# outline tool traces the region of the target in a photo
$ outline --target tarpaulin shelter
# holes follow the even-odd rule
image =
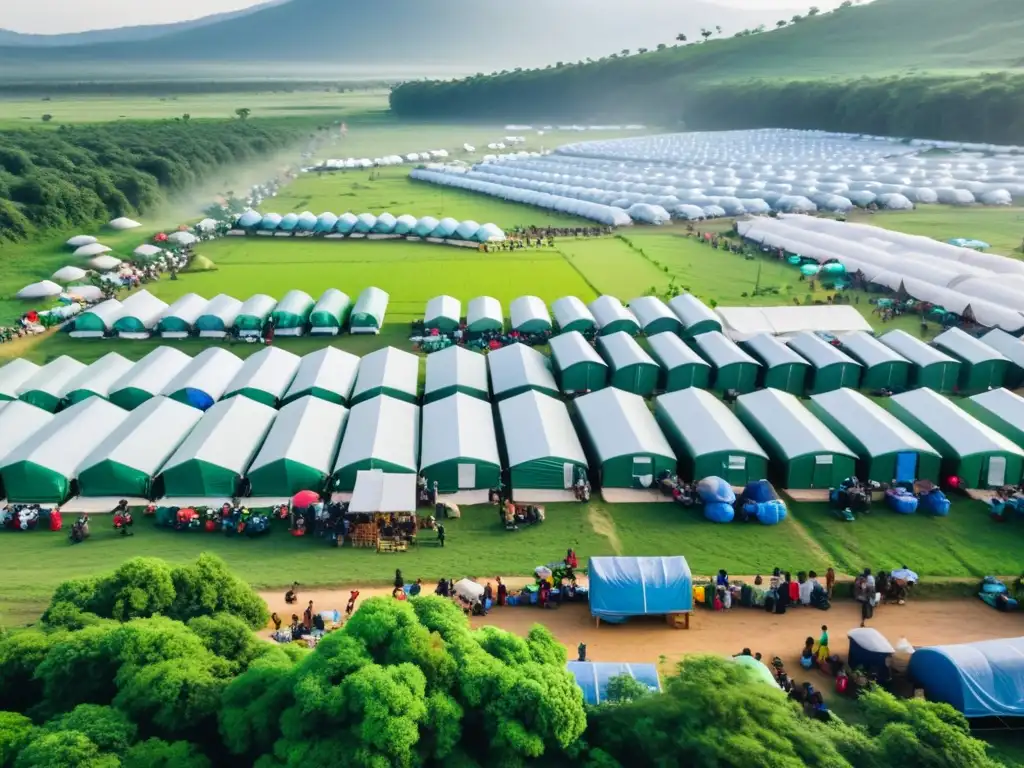
[[[162,395],[205,412],[216,402],[223,398],[229,386],[242,368],[243,362],[234,354],[220,347],[209,347],[195,357],[178,373],[168,383],[161,391]]]
[[[34,376],[40,369],[39,365],[23,358],[18,358],[0,367],[0,401],[14,400],[18,398],[18,393],[22,386]]]
[[[425,404],[422,410],[421,450],[419,467],[429,486],[436,481],[440,493],[455,493],[461,490],[491,489],[498,486],[500,478],[500,461],[492,408],[489,402],[461,393]]]
[[[361,292],[352,310],[349,323],[351,333],[376,334],[380,332],[386,313],[390,298],[388,293],[376,287],[368,287]]]
[[[329,288],[321,296],[313,308],[309,316],[310,330],[311,335],[337,335],[343,329],[349,318],[352,308],[352,303],[350,297],[339,289]]]
[[[128,410],[133,409],[147,400],[162,393],[167,386],[193,359],[174,347],[158,347],[138,361],[126,374],[111,385],[109,399],[115,404]]]
[[[659,389],[670,392],[692,387],[706,388],[710,380],[711,366],[673,332],[661,332],[647,337],[650,354],[660,367],[660,376]]]
[[[280,409],[262,447],[246,473],[252,495],[262,497],[289,497],[302,490],[324,492],[327,488],[348,417],[348,411],[344,406],[311,396],[306,396],[291,402]]]
[[[808,406],[811,411],[858,456],[857,477],[883,483],[912,483],[919,479],[939,483],[941,459],[939,452],[913,430],[875,402],[855,390],[844,388],[811,396]]]
[[[655,401],[655,417],[679,460],[680,470],[685,478],[697,481],[710,476],[720,477],[733,486],[744,486],[749,482],[768,478],[768,455],[729,407],[707,390],[691,388],[659,396]]]
[[[977,419],[1010,440],[1019,447],[1024,448],[1024,398],[1003,388],[999,388],[975,395],[960,401],[959,405]]]
[[[657,334],[666,333],[678,334],[682,328],[680,320],[662,300],[654,296],[642,296],[629,301],[629,309],[635,317],[643,333],[649,337]]]
[[[358,471],[348,509],[349,514],[366,514],[415,513],[417,506],[417,478],[416,474],[387,472],[378,469]]]
[[[928,700],[945,702],[969,718],[994,717],[1024,717],[1024,637],[991,640],[962,644],[917,648],[911,657],[908,673],[915,684],[923,688]]]
[[[406,473],[415,475],[419,464],[419,444],[420,410],[415,404],[385,395],[381,395],[352,405],[333,473],[336,488],[341,491],[352,491],[356,484],[357,474],[360,470],[379,469],[387,473]]]
[[[654,417],[641,396],[612,387],[585,395],[575,400],[580,429],[592,468],[597,469],[599,484],[606,488],[652,488],[661,472],[674,472],[676,468],[676,456]]]
[[[63,354],[43,366],[19,388],[18,399],[54,413],[59,407],[70,383],[81,373],[87,369],[86,365]]]
[[[560,333],[565,333],[573,331],[586,332],[593,331],[597,325],[597,321],[585,303],[576,296],[565,296],[554,301],[551,308],[556,326]]]
[[[1024,341],[999,328],[994,328],[981,337],[981,341],[1007,358],[1009,362],[1006,368],[1004,385],[1010,389],[1016,389],[1024,385]]]
[[[1010,440],[931,389],[921,388],[893,396],[889,400],[889,410],[899,419],[923,438],[943,456],[942,469],[944,475],[955,475],[963,479],[967,488],[996,488],[1020,482],[1024,468],[1024,451]]]
[[[114,321],[113,328],[119,335],[147,334],[156,328],[158,322],[168,308],[167,303],[157,298],[144,289],[142,289],[122,300],[120,316]]]
[[[134,367],[135,363],[114,352],[110,352],[94,362],[65,383],[63,401],[69,405],[94,396],[108,399],[111,389],[115,382],[125,375]]]
[[[459,327],[461,320],[461,302],[452,296],[442,295],[430,299],[426,305],[424,317],[424,329],[436,329],[442,333],[452,333]]]
[[[277,304],[277,300],[265,294],[256,294],[245,300],[239,308],[233,326],[240,336],[258,336],[262,334],[265,325]]]
[[[381,395],[385,395],[415,404],[418,398],[419,374],[419,357],[413,354],[393,347],[386,347],[364,356],[361,360],[350,400],[352,405]]]
[[[793,395],[772,389],[766,389],[743,395],[737,399],[735,410],[737,416],[769,455],[783,487],[797,489],[819,488],[826,489],[838,486],[842,480],[854,474],[857,455],[837,437]]]
[[[608,373],[608,366],[589,342],[577,331],[568,331],[552,337],[549,343],[553,370],[561,391],[566,393],[591,391],[601,389],[607,385]]]
[[[544,333],[552,330],[552,322],[546,306],[542,300],[535,296],[521,296],[512,301],[510,305],[510,320],[511,330],[523,333]]]
[[[576,479],[587,471],[587,460],[565,404],[551,396],[535,391],[529,391],[499,402],[498,409],[504,449],[513,493],[528,490],[563,490],[572,488]]]
[[[863,669],[867,674],[876,676],[879,683],[885,684],[890,676],[889,658],[896,652],[892,645],[878,630],[868,627],[860,627],[848,631],[849,647],[848,664],[851,669]]]
[[[245,397],[236,397],[218,402],[207,411],[159,472],[164,494],[169,497],[232,498],[239,493],[242,479],[262,445],[277,415],[273,408]]]
[[[959,374],[960,362],[936,348],[931,346],[901,330],[893,330],[879,337],[879,341],[900,355],[911,363],[909,386],[914,387],[925,387],[940,392],[950,392],[957,388]]]
[[[324,347],[301,358],[296,374],[284,397],[285,403],[310,395],[342,405],[347,405],[356,380],[360,363],[360,357],[334,347]]]
[[[109,299],[91,307],[75,318],[73,333],[75,337],[101,337],[112,330],[114,324],[120,316],[122,311],[122,303],[116,299]]]
[[[184,338],[190,333],[198,320],[202,316],[210,302],[206,298],[194,293],[188,293],[175,301],[163,312],[158,321],[156,328],[164,338]]]
[[[99,443],[80,465],[78,479],[80,495],[90,497],[114,496],[119,497],[153,498],[160,493],[154,486],[155,479],[167,460],[172,456],[202,417],[202,412],[189,406],[164,397],[154,397],[134,410],[109,434]]]
[[[608,363],[610,370],[609,382],[611,386],[643,396],[651,395],[658,386],[662,368],[639,345],[634,338],[624,332],[619,332],[598,337],[598,349],[604,359]]]
[[[608,688],[612,679],[623,676],[630,677],[645,686],[653,692],[661,692],[661,685],[656,664],[634,663],[590,662],[571,661],[567,663],[567,670],[574,675],[577,684],[583,693],[584,700],[587,705],[594,706],[608,702]]]
[[[31,436],[45,427],[55,418],[53,414],[30,404],[18,401],[2,401],[0,405],[0,466],[3,465],[5,457]],[[2,476],[0,476],[0,499],[5,497],[2,485]]]
[[[861,387],[870,390],[885,388],[892,389],[904,389],[910,380],[912,364],[897,352],[867,332],[859,331],[846,334],[840,337],[841,349],[862,365]]]
[[[609,295],[601,295],[589,303],[588,308],[595,319],[600,335],[606,335],[622,332],[634,336],[639,333],[640,327],[637,320],[630,310],[625,307],[619,299]]]
[[[224,397],[228,398],[238,395],[245,396],[272,407],[276,407],[283,398],[295,377],[301,361],[300,357],[279,347],[271,346],[263,349],[247,358],[227,386]]]
[[[738,347],[735,343],[720,332],[712,331],[694,336],[690,339],[698,353],[713,366],[712,381],[712,388],[717,391],[724,392],[731,389],[741,393],[752,392],[756,387],[761,365],[752,357]]]
[[[788,339],[787,345],[811,364],[811,378],[807,389],[809,394],[817,394],[845,387],[858,388],[862,365],[813,332],[801,332]]]
[[[504,327],[504,318],[500,302],[495,298],[488,296],[480,296],[472,299],[468,304],[466,317],[468,333],[477,334],[491,332],[501,332]]]
[[[691,612],[693,608],[692,584],[691,573],[685,558],[681,556],[666,557],[591,557],[588,562],[589,600],[592,616],[618,623],[631,616],[662,615]]]
[[[424,404],[445,398],[457,393],[462,393],[485,401],[489,400],[489,391],[487,365],[487,358],[482,354],[461,346],[451,346],[427,355],[423,400]]]
[[[535,349],[524,344],[516,343],[490,352],[487,356],[492,391],[496,401],[515,396],[529,390],[534,390],[554,396],[558,395],[559,390],[547,357]]]
[[[206,306],[195,322],[195,327],[200,333],[201,337],[219,338],[225,336],[234,325],[237,317],[243,305],[241,301],[225,294],[217,294]]]
[[[961,394],[972,394],[1003,386],[1009,362],[1007,358],[991,346],[955,327],[947,330],[933,339],[933,345],[961,363],[958,381],[958,389]]]
[[[101,398],[90,398],[61,412],[13,449],[0,462],[0,478],[9,501],[17,503],[63,503],[70,495],[83,459],[123,422],[128,415],[126,411]]]
[[[681,294],[671,299],[668,303],[669,307],[679,320],[682,327],[682,335],[687,338],[715,331],[722,332],[722,326],[720,318],[699,299],[691,294]]]
[[[290,290],[282,298],[270,314],[270,319],[274,323],[275,335],[288,336],[297,336],[302,335],[309,320],[314,304],[312,297],[300,290]]]
[[[851,305],[835,304],[829,305],[716,307],[715,312],[722,322],[723,333],[735,341],[742,341],[761,333],[786,337],[802,332],[822,331],[836,335],[856,331],[872,331],[871,326],[857,308]]]
[[[759,333],[740,343],[740,347],[762,364],[759,386],[766,388],[772,388],[799,396],[803,395],[805,391],[811,364],[788,345],[775,336],[765,333]]]

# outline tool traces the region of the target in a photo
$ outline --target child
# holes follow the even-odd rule
[[[819,644],[817,652],[817,658],[819,662],[825,662],[829,656],[829,642],[827,626],[822,624],[821,629],[821,634],[819,640]]]
[[[809,670],[813,667],[815,658],[813,637],[806,637],[805,644],[802,653],[801,652],[800,664],[802,668]]]
[[[826,572],[825,578],[826,582],[826,589],[829,600],[832,600],[834,587],[836,579],[836,574],[833,568],[829,567]]]

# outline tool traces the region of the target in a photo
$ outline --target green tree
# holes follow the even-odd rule
[[[780,19],[780,20],[776,22],[776,27],[778,28],[782,28],[788,25],[788,22],[785,20]]]
[[[120,768],[121,764],[116,755],[102,753],[98,746],[83,734],[75,730],[53,733],[45,733],[32,740],[20,753],[15,762],[15,768],[97,768]]]
[[[621,674],[609,679],[606,694],[607,701],[611,703],[623,703],[633,701],[651,695],[652,691],[649,687],[638,681],[630,674]]]
[[[700,32],[701,36],[703,37],[705,42],[711,37],[713,33],[712,30],[706,28],[702,28]]]
[[[688,41],[687,35],[683,33],[679,33],[676,37],[676,41],[684,43]]]
[[[816,16],[820,14],[820,8],[816,6],[811,6],[807,12],[807,17],[812,17]]]
[[[0,634],[0,710],[26,712],[41,701],[43,693],[43,685],[40,679],[36,677],[36,670],[62,636],[57,634],[45,634],[36,630],[30,630],[11,634]]]
[[[50,122],[53,118],[52,114],[47,113],[42,115],[42,119],[43,123]]]
[[[207,649],[228,662],[233,673],[237,674],[245,670],[257,658],[276,649],[257,637],[243,620],[227,613],[221,613],[210,616],[197,616],[187,622],[187,627],[200,638]]]
[[[16,757],[27,744],[34,738],[35,728],[31,720],[23,715],[13,712],[0,711],[0,768],[10,768],[14,765]]]
[[[251,109],[243,107],[235,110],[235,115],[241,120],[246,120],[251,114]]]
[[[199,751],[195,745],[183,741],[167,742],[154,738],[137,743],[128,750],[122,761],[122,768],[211,768],[211,761]]]
[[[135,739],[136,727],[123,712],[110,707],[90,704],[83,704],[75,707],[72,711],[47,722],[43,729],[43,733],[57,733],[67,731],[74,731],[83,734],[102,751],[122,755],[126,752],[129,746]]]
[[[184,113],[182,116],[182,120],[185,122],[189,122],[191,120],[191,116],[190,113]]]

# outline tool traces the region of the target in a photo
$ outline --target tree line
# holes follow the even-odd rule
[[[404,602],[388,598],[367,599],[341,629],[327,634],[315,649],[267,643],[253,632],[265,628],[269,613],[260,598],[215,556],[203,555],[193,564],[175,566],[150,558],[133,558],[105,577],[71,580],[58,587],[37,628],[0,635],[0,768],[164,768],[356,766],[366,768],[433,766],[567,766],[585,768],[673,765],[725,768],[770,765],[780,768],[880,768],[895,765],[947,768],[1000,768],[983,743],[972,738],[965,719],[947,705],[899,700],[878,689],[858,700],[863,726],[810,720],[778,690],[739,665],[714,657],[689,658],[664,680],[664,693],[653,693],[629,679],[613,680],[607,704],[587,708],[566,663],[566,650],[539,624],[523,637],[492,627],[471,628],[465,614],[450,601],[429,595]]]
[[[167,196],[205,179],[222,166],[261,158],[300,137],[302,123],[287,121],[195,121],[182,119],[154,122],[133,122],[87,125],[62,125],[56,129],[0,130],[0,241],[22,241],[40,232],[90,228],[120,216],[146,213]]]

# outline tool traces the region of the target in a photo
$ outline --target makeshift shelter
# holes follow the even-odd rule
[[[273,408],[245,397],[236,397],[218,402],[207,411],[163,467],[158,482],[163,482],[163,492],[169,497],[231,498],[240,494],[242,478],[262,445],[277,415]]]
[[[53,280],[63,284],[73,283],[81,280],[87,276],[87,271],[78,267],[68,265],[58,270],[51,276]]]
[[[58,296],[63,292],[63,288],[59,285],[49,280],[44,280],[27,285],[16,293],[16,298],[26,300],[37,300],[54,298]]]
[[[419,443],[420,409],[415,404],[386,395],[379,395],[352,406],[333,472],[335,487],[340,491],[352,491],[356,485],[357,474],[362,470],[378,469],[388,473],[416,474],[419,463]]]
[[[445,349],[429,354],[426,360],[426,369],[423,399],[424,404],[445,398],[457,393],[462,393],[485,401],[489,401],[489,391],[487,367],[487,359],[484,355],[461,346],[451,346]]]
[[[73,256],[81,258],[93,258],[112,251],[112,249],[98,242],[94,242],[80,247],[75,250]]]
[[[597,322],[590,310],[584,302],[575,296],[567,296],[555,300],[551,307],[555,323],[560,333],[575,331],[582,333],[590,333],[596,328]]]
[[[607,335],[622,332],[634,336],[639,333],[640,327],[634,315],[615,297],[608,295],[601,295],[587,305],[597,324],[599,335]]]
[[[210,301],[196,320],[195,327],[199,332],[200,337],[223,338],[234,325],[237,317],[243,305],[241,301],[225,294],[219,294]]]
[[[659,389],[670,392],[693,387],[706,388],[710,380],[711,366],[688,346],[673,332],[662,332],[647,337],[648,345],[652,357],[661,368]]]
[[[246,473],[252,496],[287,498],[302,490],[309,490],[321,493],[327,489],[349,413],[344,406],[308,395],[291,402],[280,409],[263,445]]]
[[[840,337],[840,348],[863,366],[861,381],[861,388],[869,390],[878,390],[884,388],[892,390],[900,390],[905,388],[910,380],[912,365],[907,359],[869,333],[860,331],[846,334]]]
[[[274,326],[275,336],[301,336],[304,331],[314,307],[314,301],[308,294],[300,290],[292,290],[287,292],[270,314],[270,319]]]
[[[881,406],[855,390],[844,388],[811,396],[808,407],[834,434],[858,455],[857,477],[883,483],[911,483],[920,479],[939,483],[941,456],[929,443]]]
[[[135,363],[114,352],[110,352],[82,370],[65,384],[62,399],[67,404],[73,404],[91,397],[109,398],[110,391],[115,382],[130,371]]]
[[[187,363],[168,383],[161,391],[161,394],[173,400],[190,406],[201,411],[206,411],[225,396],[229,386],[242,369],[243,363],[236,355],[220,347],[209,347]]]
[[[1004,385],[1010,389],[1017,389],[1024,385],[1024,341],[999,328],[994,328],[981,337],[981,341],[1004,356],[1009,361],[1006,367]]]
[[[89,235],[76,235],[67,240],[65,244],[69,247],[73,249],[92,244],[97,242],[97,238]]]
[[[262,335],[264,327],[277,304],[277,300],[265,294],[256,294],[245,301],[239,308],[233,325],[239,336],[258,336]]]
[[[768,454],[782,486],[795,489],[826,489],[838,486],[840,482],[855,473],[856,454],[837,437],[793,395],[773,389],[764,389],[738,397],[734,412]]]
[[[112,220],[108,223],[108,227],[117,231],[124,231],[141,227],[142,225],[138,222],[126,217],[119,217]]]
[[[889,401],[889,410],[900,420],[922,437],[942,455],[942,472],[944,476],[954,475],[961,478],[967,488],[997,488],[1009,484],[1019,483],[1024,472],[1024,450],[947,399],[930,389],[921,388],[893,396]]]
[[[442,295],[430,299],[427,303],[424,316],[424,328],[430,330],[435,329],[444,334],[452,333],[459,327],[461,320],[461,302],[452,296]]]
[[[110,387],[109,398],[111,402],[127,410],[132,410],[147,400],[162,393],[167,386],[193,359],[174,347],[158,347],[139,361]]]
[[[720,332],[713,331],[694,336],[690,339],[698,353],[713,366],[712,381],[712,389],[722,392],[734,390],[741,394],[753,391],[756,387],[761,365],[752,357],[741,349],[732,341]]]
[[[549,343],[553,370],[561,391],[566,393],[591,391],[601,389],[606,386],[609,372],[608,366],[589,342],[577,331],[568,331],[552,337]]]
[[[952,392],[957,386],[959,376],[960,362],[936,348],[925,343],[901,330],[893,330],[879,337],[879,341],[911,363],[909,387],[925,387],[940,392]]]
[[[589,600],[592,616],[617,624],[633,616],[662,615],[691,612],[693,608],[692,581],[689,567],[684,556],[668,557],[591,557],[588,562]]]
[[[5,401],[0,404],[0,466],[2,466],[7,455],[8,455],[30,437],[44,428],[55,418],[53,414],[30,404],[18,401]],[[0,474],[0,499],[5,498],[2,479]]]
[[[101,337],[111,330],[114,324],[121,314],[122,310],[122,303],[115,299],[109,299],[93,306],[75,318],[73,336],[78,338]]]
[[[679,319],[665,303],[655,296],[645,296],[636,298],[629,302],[629,309],[635,317],[644,335],[649,337],[657,334],[666,333],[678,334],[682,330],[682,325]]]
[[[644,396],[652,394],[658,386],[661,370],[657,363],[647,354],[631,336],[623,332],[598,337],[598,349],[610,368],[609,384],[619,389]]]
[[[210,302],[200,295],[193,293],[187,293],[169,306],[162,314],[157,323],[157,329],[164,338],[185,338],[192,330],[198,320],[203,314]]]
[[[356,380],[360,363],[360,357],[334,347],[325,347],[302,357],[294,378],[282,401],[287,403],[302,397],[309,395],[338,404],[347,405]]]
[[[385,472],[379,469],[358,471],[348,508],[349,514],[415,514],[417,506],[417,478],[416,474]],[[463,579],[458,585],[469,580]]]
[[[455,493],[462,490],[492,489],[499,486],[501,466],[491,403],[463,393],[458,393],[430,402],[423,407],[420,459],[419,470],[430,488],[435,481],[440,493]]]
[[[62,355],[43,366],[19,388],[18,399],[51,412],[56,412],[66,394],[68,385],[80,374],[87,369],[86,365],[67,356]]]
[[[571,661],[567,663],[568,672],[572,673],[587,705],[594,706],[608,702],[608,688],[612,679],[624,676],[629,677],[646,687],[653,692],[661,692],[661,687],[657,665],[640,663],[586,662]]]
[[[126,297],[122,303],[120,315],[113,325],[113,329],[121,336],[128,336],[147,335],[156,328],[158,322],[168,308],[167,304],[154,296],[144,289]]]
[[[18,394],[23,385],[31,379],[40,369],[39,365],[23,358],[18,358],[0,367],[0,402],[18,399]]]
[[[817,394],[845,387],[858,388],[861,372],[861,365],[813,332],[801,332],[788,339],[788,346],[809,362],[811,366],[811,377],[807,390],[809,394]]]
[[[100,398],[90,398],[59,413],[14,448],[0,460],[0,476],[8,501],[15,503],[63,503],[71,494],[82,460],[121,424],[128,415],[126,411]]]
[[[735,341],[744,341],[757,334],[766,333],[770,335],[787,337],[802,332],[824,332],[836,335],[856,331],[872,331],[871,326],[855,306],[843,304],[828,305],[775,306],[755,307],[750,306],[734,307],[716,306],[715,313],[721,321],[724,334]]]
[[[381,395],[385,395],[412,403],[416,403],[418,399],[419,373],[419,358],[413,354],[390,346],[365,355],[361,360],[350,400],[352,405]]]
[[[160,470],[202,418],[202,412],[187,405],[162,397],[154,397],[134,410],[83,460],[78,473],[79,494],[89,497],[128,497],[152,499],[161,494],[154,486],[155,479]]]
[[[1024,716],[1024,699],[1021,695],[1021,682],[1024,678],[1024,636],[982,641],[971,643],[917,648],[911,657],[908,672],[915,684],[923,689],[928,700],[945,702],[968,718]]]
[[[107,255],[102,255],[91,259],[88,263],[89,267],[94,270],[100,272],[109,272],[117,268],[122,264],[121,260],[115,257]]]
[[[681,473],[689,480],[697,481],[710,476],[720,477],[733,486],[744,486],[750,482],[768,478],[768,456],[750,432],[728,406],[708,391],[694,387],[659,396],[655,401],[654,416],[678,458]]]
[[[501,332],[504,327],[504,318],[500,302],[495,298],[488,296],[481,296],[473,299],[468,303],[466,316],[467,326],[467,331],[472,334],[479,334],[493,332]]]
[[[325,291],[313,308],[309,316],[310,334],[315,335],[337,335],[343,329],[349,318],[352,308],[352,302],[348,295],[337,289],[331,288]]]
[[[596,470],[600,487],[647,489],[654,487],[656,480],[663,472],[672,473],[676,468],[676,457],[653,415],[641,396],[612,387],[579,397],[575,402],[581,432],[592,468]]]
[[[958,391],[962,394],[972,394],[1003,386],[1009,361],[1006,357],[989,345],[954,326],[933,339],[933,345],[961,363],[958,380]]]
[[[498,411],[506,461],[513,493],[529,490],[564,490],[572,488],[575,480],[587,471],[587,460],[565,404],[559,400],[537,391],[528,391],[498,402]]]
[[[386,313],[390,298],[388,293],[376,287],[369,287],[361,292],[350,315],[350,333],[375,334],[380,332]]]
[[[804,394],[811,365],[788,345],[775,336],[765,333],[760,333],[740,343],[741,348],[757,360],[762,365],[759,386],[766,388],[772,388],[799,396]]]
[[[554,396],[558,395],[559,389],[551,370],[548,358],[533,348],[523,344],[515,343],[490,352],[487,356],[492,391],[495,399],[500,400],[514,396],[529,390],[534,390]]]
[[[888,681],[890,674],[889,659],[896,651],[889,642],[878,630],[868,627],[860,627],[848,631],[849,647],[848,665],[852,669],[862,669],[866,673],[875,677],[879,683],[884,684]]]
[[[676,296],[667,303],[669,307],[679,320],[682,328],[681,335],[687,338],[716,331],[721,333],[722,325],[718,316],[699,299],[689,293]]]
[[[1003,388],[999,388],[975,395],[960,401],[959,405],[976,419],[1010,440],[1019,447],[1024,448],[1024,398]]]
[[[300,357],[279,347],[269,346],[252,355],[245,360],[234,378],[228,383],[224,397],[228,398],[238,395],[245,396],[274,408],[281,401],[294,379],[300,364]]]
[[[522,296],[510,302],[510,321],[511,329],[520,333],[535,334],[550,332],[552,328],[551,318],[543,301],[535,296]]]
[[[133,250],[133,255],[141,259],[150,259],[160,255],[163,253],[163,249],[150,243],[144,243]],[[171,241],[169,237],[167,241]]]

